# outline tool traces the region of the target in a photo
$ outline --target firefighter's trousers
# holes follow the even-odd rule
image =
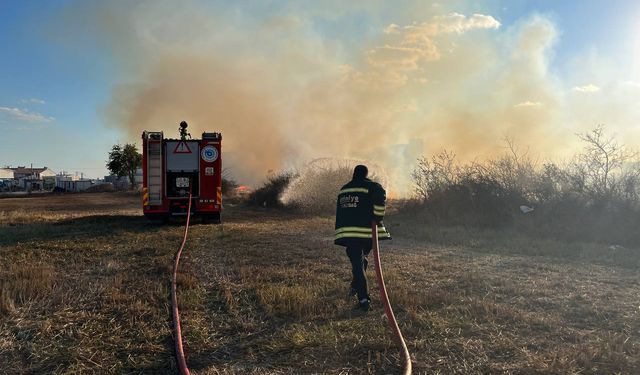
[[[366,257],[370,254],[371,248],[367,246],[359,245],[351,245],[346,248],[346,252],[351,262],[353,279],[352,278],[351,286],[357,293],[359,301],[366,299],[370,300],[365,272],[367,268],[368,262]]]

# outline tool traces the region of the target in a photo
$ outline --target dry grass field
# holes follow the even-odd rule
[[[486,373],[525,374],[640,374],[640,251],[602,244],[565,243],[508,232],[475,231],[463,228],[425,228],[414,216],[391,213],[385,221],[395,240],[382,244],[382,260],[390,296],[414,361],[414,374],[463,374]],[[182,224],[149,225],[141,215],[139,196],[131,194],[101,193],[0,199],[0,374],[58,374],[176,374],[169,307],[169,286],[172,258],[181,240]],[[350,268],[343,250],[332,245],[333,218],[260,210],[227,204],[223,225],[193,224],[185,250],[178,289],[188,364],[194,374],[398,374],[399,355],[387,328],[371,269],[368,280],[373,287],[374,310],[364,315],[352,309],[354,301],[345,300]]]

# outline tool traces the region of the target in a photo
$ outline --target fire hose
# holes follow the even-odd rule
[[[407,347],[397,322],[388,297],[382,273],[379,251],[379,247],[377,225],[376,221],[372,219],[372,235],[373,253],[377,280],[380,292],[380,296],[390,328],[402,353],[403,359],[403,375],[411,375],[412,371],[412,365],[410,355]]]
[[[372,220],[372,235],[373,251],[376,274],[381,298],[388,321],[389,325],[402,352],[404,365],[402,375],[410,375],[412,372],[412,365],[410,355],[392,309],[387,293],[381,268],[377,228],[377,223]],[[182,375],[190,375],[186,362],[182,340],[180,320],[177,297],[177,275],[180,258],[187,239],[191,213],[192,196],[190,191],[187,216],[182,243],[175,257],[171,286],[172,317],[173,318],[175,349],[179,370]]]
[[[172,311],[174,331],[175,350],[179,368],[181,375],[189,375],[190,373],[186,363],[183,346],[179,313],[176,288],[177,286],[177,275],[180,257],[185,245],[187,238],[191,213],[192,195],[190,191],[189,196],[189,200],[187,212],[187,216],[182,243],[177,253],[176,253],[172,277],[171,288]]]

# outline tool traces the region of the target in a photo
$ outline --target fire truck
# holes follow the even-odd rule
[[[142,135],[143,147],[142,167],[143,171],[143,214],[152,221],[164,221],[173,216],[197,215],[202,217],[203,221],[209,221],[220,224],[222,205],[222,187],[221,134],[216,132],[204,132],[201,139],[192,139],[187,130],[188,125],[184,120],[179,127],[180,139],[164,138],[163,132],[144,131]],[[188,212],[189,195],[192,199],[191,212]]]

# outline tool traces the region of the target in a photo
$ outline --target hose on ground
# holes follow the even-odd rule
[[[381,298],[390,328],[401,350],[403,357],[403,375],[411,375],[412,371],[412,365],[410,355],[394,314],[387,293],[382,272],[379,251],[379,247],[377,227],[377,223],[372,220],[372,237],[374,262],[379,289]],[[179,370],[182,375],[190,375],[186,362],[182,340],[180,320],[177,297],[177,276],[180,258],[187,239],[191,213],[192,196],[190,192],[187,212],[187,216],[182,243],[175,257],[171,286],[171,296],[174,333],[175,349]]]
[[[376,221],[372,220],[371,228],[372,230],[372,239],[375,268],[380,293],[380,297],[383,304],[386,316],[391,330],[401,351],[403,358],[403,375],[411,375],[412,371],[412,365],[410,355],[407,347],[397,322],[387,294],[381,267],[379,252],[378,229]]]
[[[187,212],[187,216],[182,243],[175,257],[171,286],[171,293],[172,311],[174,331],[175,350],[178,363],[179,370],[182,375],[190,375],[190,373],[186,363],[182,340],[180,320],[177,297],[177,275],[180,257],[185,245],[187,239],[191,213],[192,196],[190,191],[189,196],[189,200]]]

